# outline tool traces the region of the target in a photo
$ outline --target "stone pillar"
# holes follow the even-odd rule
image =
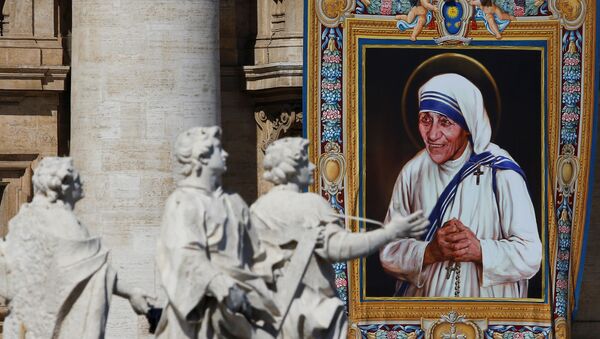
[[[93,232],[102,236],[104,245],[111,249],[113,266],[118,269],[120,279],[128,284],[141,287],[152,293],[161,294],[155,270],[155,245],[159,232],[160,220],[165,200],[174,187],[171,169],[171,151],[174,138],[179,132],[192,126],[220,124],[219,77],[219,2],[215,0],[125,0],[73,0],[71,154],[82,176],[86,197],[78,204],[76,213]],[[136,317],[126,301],[114,295],[112,302],[107,333],[108,338],[144,338],[146,319]]]

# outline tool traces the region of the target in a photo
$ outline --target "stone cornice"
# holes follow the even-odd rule
[[[0,66],[0,90],[16,90],[39,91],[63,91],[66,78],[70,69],[70,66]]]
[[[243,70],[246,78],[246,89],[251,91],[289,87],[302,87],[303,68],[302,63],[290,62],[279,62],[273,63],[250,66],[244,66]]]
[[[0,48],[30,48],[53,49],[63,49],[62,43],[63,37],[50,37],[46,38],[34,37],[26,37],[16,36],[6,36],[0,37]]]

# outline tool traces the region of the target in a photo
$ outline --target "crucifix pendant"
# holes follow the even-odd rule
[[[445,267],[446,271],[446,279],[450,279],[451,275],[452,272],[455,271],[454,263],[452,262],[447,266]]]
[[[455,272],[454,294],[455,298],[460,296],[460,263],[450,262],[448,266],[444,269],[446,269],[446,279],[450,279],[452,271],[453,272]]]
[[[484,174],[484,173],[485,172],[481,171],[481,165],[479,165],[473,174],[474,175],[477,177],[476,180],[476,185],[479,185],[480,181],[480,176]]]

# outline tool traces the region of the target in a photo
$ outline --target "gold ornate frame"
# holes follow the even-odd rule
[[[557,338],[567,337],[571,311],[575,303],[576,287],[580,275],[582,247],[584,241],[591,159],[594,121],[594,65],[596,61],[596,1],[571,0],[580,3],[579,17],[561,13],[561,0],[548,2],[549,15],[513,20],[503,33],[502,42],[535,40],[545,42],[547,90],[542,97],[546,99],[547,118],[544,139],[547,149],[545,162],[547,170],[548,188],[542,203],[548,212],[547,235],[547,267],[550,285],[542,299],[504,300],[467,300],[453,301],[419,298],[396,300],[363,300],[358,282],[361,274],[358,259],[347,264],[348,308],[352,335],[361,336],[360,326],[371,324],[397,324],[422,328],[422,333],[399,328],[416,338],[421,333],[427,337],[426,324],[442,321],[454,312],[471,323],[486,326],[505,326],[501,331],[520,330],[527,326],[549,329]],[[359,101],[359,56],[366,46],[358,44],[360,39],[408,40],[410,34],[398,30],[392,16],[356,15],[356,0],[306,0],[305,29],[305,121],[306,135],[311,142],[311,157],[318,165],[316,182],[311,189],[339,201],[335,207],[349,215],[360,215],[357,207],[360,174]],[[341,78],[342,87],[341,112],[342,133],[340,142],[328,142],[324,137],[321,94],[323,37],[327,29],[338,29],[341,36],[343,70]],[[582,35],[581,58],[581,89],[579,135],[576,146],[572,149],[561,143],[561,114],[563,93],[562,86],[562,58],[566,47],[564,37],[570,32],[578,32]],[[567,298],[560,299],[557,282],[566,280],[557,276],[558,226],[560,215],[557,208],[565,198],[572,208],[570,216],[570,243],[569,272],[566,282]],[[467,37],[476,42],[494,39],[480,21],[476,30],[470,30]],[[440,36],[436,30],[424,28],[418,40],[432,40]],[[353,231],[360,231],[359,222],[347,220],[347,227]],[[555,310],[559,302],[567,303],[565,315]],[[443,48],[474,48],[462,45],[444,45]],[[536,332],[536,338],[543,333],[550,334],[541,330]],[[427,45],[429,49],[438,45]]]

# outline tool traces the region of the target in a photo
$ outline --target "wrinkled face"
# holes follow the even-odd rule
[[[228,154],[222,147],[220,139],[214,138],[213,143],[212,153],[211,153],[209,158],[207,158],[204,167],[209,169],[217,173],[221,173],[225,172],[227,168],[226,166],[226,162]]]
[[[430,112],[420,112],[418,121],[419,131],[424,142],[427,151],[433,161],[437,164],[442,164],[449,160],[455,160],[461,156],[468,143],[468,133],[452,120],[441,114]]]

